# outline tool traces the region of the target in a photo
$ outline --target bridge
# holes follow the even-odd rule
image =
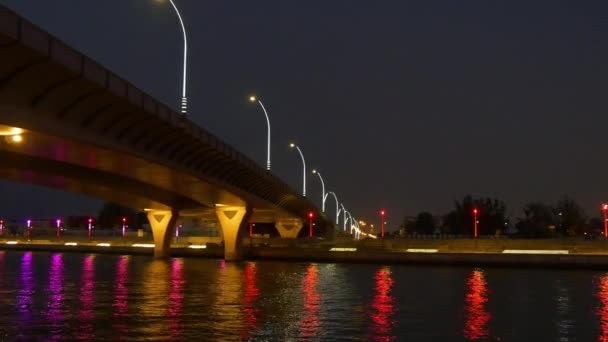
[[[84,194],[147,212],[155,243],[155,257],[168,256],[170,239],[179,216],[217,217],[223,235],[225,259],[230,260],[240,259],[240,236],[248,223],[274,223],[281,237],[296,237],[308,213],[318,211],[314,204],[294,191],[286,184],[235,149],[123,79],[8,9],[0,6],[0,136],[0,178],[50,187],[66,191]],[[317,225],[332,225],[324,216],[316,214]]]

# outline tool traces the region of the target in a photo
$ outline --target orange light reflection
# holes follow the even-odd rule
[[[463,333],[465,338],[469,340],[476,340],[488,337],[489,333],[488,323],[491,317],[485,306],[488,300],[487,284],[482,270],[475,270],[470,275],[467,281],[468,291],[465,300],[465,324]]]
[[[81,281],[80,295],[79,298],[81,302],[81,309],[79,315],[80,330],[78,330],[77,337],[80,340],[91,340],[95,339],[94,324],[95,319],[94,302],[95,274],[94,263],[94,255],[87,255],[84,260]]]
[[[119,334],[118,339],[122,340],[126,339],[128,332],[128,327],[124,319],[128,316],[128,289],[126,286],[128,279],[128,270],[129,256],[121,256],[118,261],[116,275],[114,290],[114,296],[112,305],[114,321],[113,326]]]

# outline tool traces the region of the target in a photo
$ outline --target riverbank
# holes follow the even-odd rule
[[[455,240],[376,240],[353,242],[290,240],[253,240],[246,239],[243,244],[243,259],[248,260],[276,260],[300,262],[396,264],[420,265],[522,267],[608,269],[608,241],[562,240],[475,240],[471,239]],[[136,255],[153,255],[153,245],[151,241],[125,240],[114,239],[92,241],[36,240],[30,241],[8,240],[0,240],[0,250],[121,254]],[[171,255],[178,257],[223,258],[223,247],[217,243],[196,244],[182,242],[171,245]]]

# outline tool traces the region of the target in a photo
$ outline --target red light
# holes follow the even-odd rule
[[[309,212],[308,216],[311,218],[313,217],[313,212]]]
[[[126,222],[126,218],[124,216],[122,219],[123,222]]]
[[[89,218],[88,221],[90,223],[92,223],[92,218]]]
[[[473,209],[473,213],[476,214],[477,214],[478,210],[477,209]]]
[[[383,210],[381,210],[380,213],[383,217],[385,215],[385,211]]]
[[[604,210],[608,210],[608,204],[602,204],[602,209]]]

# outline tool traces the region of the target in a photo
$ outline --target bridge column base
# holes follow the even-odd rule
[[[169,252],[170,244],[175,228],[180,213],[176,210],[170,211],[149,211],[147,215],[151,228],[155,245],[154,250],[154,258],[165,258],[169,256]]]
[[[281,238],[290,238],[295,239],[298,235],[303,226],[302,220],[298,218],[291,218],[287,219],[280,219],[275,222],[275,227],[278,231]]]
[[[246,225],[252,212],[248,207],[225,206],[221,207],[216,207],[216,212],[222,231],[224,243],[224,259],[227,261],[234,261],[242,259],[241,246],[242,234],[245,230],[242,225]]]

